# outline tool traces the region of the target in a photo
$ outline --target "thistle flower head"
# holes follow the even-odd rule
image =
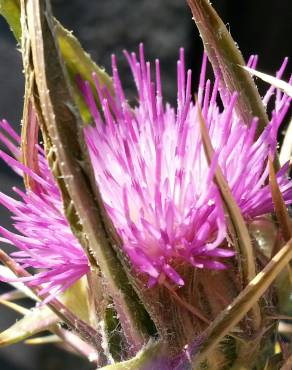
[[[149,62],[145,62],[143,47],[141,45],[139,55],[125,53],[129,63],[137,89],[138,101],[136,107],[131,107],[126,99],[118,73],[115,57],[112,57],[114,96],[105,88],[100,86],[98,78],[94,76],[97,94],[102,107],[100,112],[96,106],[93,92],[89,84],[79,79],[79,85],[94,119],[94,125],[85,127],[85,135],[97,183],[107,211],[123,242],[122,248],[137,272],[146,277],[149,286],[161,282],[166,278],[179,286],[185,283],[179,272],[181,265],[187,264],[197,268],[223,269],[234,252],[227,244],[224,208],[219,191],[213,179],[216,168],[220,166],[246,221],[272,211],[273,207],[269,188],[266,181],[268,175],[267,158],[275,153],[278,129],[288,108],[289,97],[277,91],[275,106],[270,123],[259,138],[255,140],[256,118],[247,126],[236,113],[237,94],[224,93],[223,108],[219,108],[218,77],[215,82],[205,81],[206,57],[204,58],[198,94],[198,101],[216,154],[209,165],[205,155],[198,118],[198,107],[192,98],[191,71],[185,72],[183,50],[177,65],[178,94],[176,110],[163,102],[159,65],[159,61],[155,62],[154,80]],[[63,213],[60,194],[50,173],[43,151],[39,148],[39,173],[37,174],[26,168],[17,160],[2,152],[1,157],[12,167],[33,177],[39,185],[38,190],[22,192],[16,190],[21,199],[17,201],[3,194],[0,195],[0,202],[14,214],[16,233],[0,228],[4,238],[20,250],[12,255],[24,266],[41,269],[29,284],[42,284],[45,291],[58,292],[66,288],[88,271],[87,258],[72,233]],[[0,137],[16,158],[20,158],[19,139],[5,121],[0,125],[7,135]],[[286,176],[287,165],[278,172],[278,182],[287,205],[292,202],[292,184]],[[264,103],[268,102],[274,92],[272,87],[264,99]],[[249,64],[254,68],[256,58],[252,58]]]
[[[125,53],[135,81],[139,102],[133,109],[126,100],[118,73],[115,56],[111,57],[115,99],[111,98],[106,88],[101,88],[96,77],[96,90],[104,112],[99,113],[94,102],[93,94],[88,83],[79,82],[96,124],[85,129],[86,137],[97,182],[108,212],[124,243],[123,247],[136,269],[149,275],[150,285],[165,277],[182,286],[183,280],[176,268],[181,264],[187,263],[198,268],[220,269],[225,267],[220,258],[233,256],[234,252],[223,243],[226,236],[225,218],[220,194],[213,180],[215,168],[219,165],[245,218],[250,219],[273,210],[269,187],[265,183],[268,173],[267,156],[275,153],[278,128],[288,108],[289,98],[283,94],[277,93],[276,106],[269,125],[261,136],[255,141],[256,119],[247,127],[234,110],[238,94],[224,93],[224,107],[222,111],[217,106],[219,79],[212,85],[205,78],[207,58],[204,58],[198,94],[198,100],[216,153],[210,166],[206,158],[199,127],[198,108],[192,98],[191,71],[185,72],[184,54],[182,49],[177,66],[178,92],[177,97],[178,106],[176,110],[163,102],[159,65],[159,61],[155,61],[155,77],[153,81],[150,62],[145,62],[143,44],[138,55]],[[277,175],[285,200],[291,203],[292,189],[285,175],[286,167]],[[257,58],[251,58],[250,63],[254,66]],[[273,91],[269,90],[266,101]]]

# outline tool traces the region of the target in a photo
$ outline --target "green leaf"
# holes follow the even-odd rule
[[[106,86],[113,95],[112,81],[111,77],[106,73],[104,69],[96,65],[88,53],[84,51],[81,45],[73,33],[64,28],[55,18],[54,20],[54,25],[56,36],[60,50],[63,59],[72,85],[74,100],[79,110],[83,120],[83,122],[87,123],[91,121],[91,115],[84,100],[82,95],[76,85],[75,79],[78,74],[85,80],[89,81],[93,89],[94,86],[92,74],[95,73],[101,86]],[[20,20],[21,16],[19,0],[0,0],[0,12],[9,24],[14,34],[17,41],[20,42],[21,36],[21,27]],[[97,94],[95,93],[96,102],[98,102]]]
[[[98,362],[100,366],[104,365],[108,361],[103,354],[102,339],[100,333],[91,326],[84,321],[79,318],[69,309],[61,302],[56,298],[52,298],[48,303],[47,301],[47,306],[58,316],[59,320],[67,324],[72,331],[77,332],[80,337],[85,343],[90,342],[90,347],[94,346],[94,347],[99,353]],[[16,262],[8,255],[4,251],[0,249],[0,261],[6,266],[19,278],[27,277],[31,277],[32,275]],[[41,298],[39,292],[43,288],[39,286],[35,286],[31,288],[41,301],[42,299],[48,298],[48,294],[44,294]],[[8,302],[10,306],[12,302]],[[53,329],[58,331],[58,328]],[[61,338],[64,336],[62,334]]]
[[[58,336],[53,334],[54,335],[48,335],[25,340],[24,342],[25,344],[34,345],[52,344],[58,343],[62,343],[62,339]]]
[[[22,315],[26,315],[29,311],[28,309],[20,305],[10,301],[9,300],[1,299],[0,301],[0,305],[1,304],[5,306]]]
[[[73,332],[63,329],[56,324],[61,320],[48,306],[43,306],[30,310],[12,302],[1,299],[0,304],[4,305],[9,308],[24,316],[22,319],[0,334],[0,346],[6,346],[17,343],[24,340],[26,344],[34,344],[32,345],[50,343],[64,343],[76,352],[100,365],[104,364],[99,360],[103,358],[101,353],[98,354],[98,349],[82,340]],[[71,294],[62,295],[62,301],[72,306],[72,311],[76,310],[76,302],[83,299],[80,295],[80,289],[75,285],[75,289],[69,288]],[[26,339],[33,335],[46,330],[52,331],[53,335],[46,336],[30,339]],[[75,322],[76,327],[79,325],[78,318]],[[31,321],[35,322],[35,325],[31,325]],[[78,308],[76,312],[81,311]],[[93,340],[93,338],[88,338],[89,340]],[[86,321],[89,321],[88,316]]]
[[[87,280],[85,276],[78,281],[70,287],[63,293],[58,297],[63,304],[67,307],[80,319],[90,324],[90,319],[88,289]],[[38,302],[40,301],[37,296],[26,286],[20,282],[13,282],[8,283],[17,289],[11,294],[10,292],[11,298],[18,297],[20,296],[21,298],[26,297]],[[0,265],[0,275],[8,279],[15,279],[19,278],[10,270],[7,267]],[[10,294],[6,293],[0,296],[0,303],[5,304],[11,308],[18,307],[13,303],[9,301],[9,295]],[[17,311],[21,313],[23,312]]]
[[[47,306],[43,306],[39,308],[35,308],[31,310],[27,310],[25,316],[10,327],[6,330],[0,333],[0,347],[6,346],[20,342],[33,335],[43,331],[48,330],[58,322],[58,318]],[[24,313],[26,311],[21,311]]]
[[[250,75],[244,69],[240,67],[245,65],[244,60],[236,44],[232,38],[225,25],[211,5],[208,0],[187,0],[193,14],[194,19],[201,35],[202,39],[210,61],[216,74],[220,76],[223,89],[227,88],[229,92],[238,92],[239,96],[237,104],[237,109],[239,114],[247,125],[250,125],[253,117],[258,117],[259,121],[257,129],[257,137],[263,131],[268,122],[267,116],[259,94],[255,84]]]
[[[112,80],[102,67],[101,68],[93,62],[89,54],[85,52],[76,37],[62,26],[56,19],[55,22],[55,33],[63,60],[67,70],[71,83],[75,103],[78,107],[82,118],[85,123],[87,123],[91,120],[91,116],[82,96],[76,84],[76,75],[80,75],[83,80],[89,81],[93,90],[97,103],[98,101],[98,97],[95,91],[93,77],[91,76],[95,73],[101,86],[106,86],[111,94],[113,95]]]
[[[21,33],[20,14],[20,5],[19,0],[0,0],[0,14],[2,14],[8,23],[12,30],[17,41],[20,42]]]
[[[102,370],[144,370],[149,369],[147,370],[154,369],[165,370],[170,369],[168,359],[164,357],[163,346],[160,342],[150,342],[147,346],[140,351],[135,357],[129,360],[114,364],[103,367]]]
[[[83,346],[79,350],[89,345],[78,339],[71,332],[71,336],[55,325],[61,320],[48,306],[43,306],[30,310],[18,304],[2,298],[0,299],[0,303],[20,314],[25,317],[19,321],[4,332],[3,333],[3,339],[0,333],[0,347],[2,338],[5,346],[16,343],[42,331],[49,330],[56,334],[58,337],[65,341],[68,339],[68,344],[74,347],[76,342]],[[77,320],[75,324],[78,325],[78,320],[80,319],[87,323],[91,324],[88,302],[86,280],[85,276],[72,286],[64,293],[60,295],[60,301],[64,303],[76,316]],[[41,321],[39,326],[31,327],[30,322],[32,312],[35,316],[36,321],[38,318],[37,313],[43,321]],[[46,339],[42,340],[40,337],[38,341],[37,339],[29,341],[30,344],[41,344],[46,342]],[[10,272],[9,277],[13,274]],[[28,297],[31,297],[30,292]],[[25,296],[21,291],[20,293]]]
[[[89,81],[93,86],[94,84],[92,74],[96,73],[98,79],[100,84],[106,86],[113,95],[112,81],[111,77],[106,73],[104,69],[96,65],[92,60],[89,54],[84,51],[80,43],[77,39],[71,32],[66,29],[56,20],[54,20],[55,26],[55,30],[56,36],[61,53],[64,60],[65,65],[67,69],[76,75],[77,73],[85,80]]]

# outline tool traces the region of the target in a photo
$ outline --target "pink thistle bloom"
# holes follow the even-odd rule
[[[49,292],[51,296],[56,295],[66,289],[88,272],[89,266],[86,256],[72,232],[63,212],[61,196],[55,181],[52,176],[43,152],[42,148],[38,147],[39,152],[38,156],[39,174],[35,173],[21,164],[18,159],[21,158],[19,149],[20,138],[13,130],[6,120],[2,120],[0,124],[1,132],[0,139],[12,153],[12,157],[0,150],[0,157],[21,176],[25,173],[36,181],[37,186],[34,191],[26,190],[26,193],[14,187],[15,192],[21,200],[16,200],[0,192],[0,203],[13,213],[12,220],[16,232],[12,232],[0,227],[0,232],[3,236],[2,241],[14,245],[19,250],[10,255],[25,268],[31,267],[38,270],[31,278],[21,278],[28,286],[39,285],[43,287],[41,294]]]
[[[268,175],[267,156],[276,152],[277,132],[291,102],[287,96],[278,91],[276,95],[275,106],[270,123],[260,137],[254,142],[256,118],[248,128],[236,114],[235,107],[237,95],[224,95],[222,111],[217,105],[219,80],[215,80],[214,85],[205,80],[207,58],[204,58],[198,94],[199,101],[215,151],[215,155],[210,166],[206,160],[200,132],[197,109],[191,95],[191,71],[185,72],[183,50],[178,61],[178,105],[176,110],[163,102],[158,60],[155,64],[155,83],[151,78],[150,62],[145,63],[143,47],[141,45],[139,60],[135,54],[126,54],[137,87],[138,103],[134,108],[127,103],[118,74],[115,57],[112,58],[115,98],[111,97],[106,88],[100,86],[95,75],[96,90],[102,105],[103,113],[99,112],[95,104],[92,90],[87,82],[78,81],[96,125],[86,127],[85,134],[95,175],[108,213],[123,241],[123,248],[137,271],[147,276],[149,286],[161,281],[166,278],[178,285],[185,284],[178,271],[179,265],[189,264],[197,268],[221,269],[226,267],[224,258],[234,256],[234,251],[227,247],[225,217],[220,193],[213,179],[216,166],[220,165],[234,196],[246,220],[250,220],[273,210],[271,195],[266,180]],[[21,250],[12,255],[25,266],[41,269],[29,283],[44,285],[44,290],[55,293],[65,289],[88,271],[87,258],[72,233],[63,213],[60,195],[49,170],[41,148],[39,148],[40,175],[36,175],[12,158],[2,152],[1,156],[10,166],[27,173],[37,181],[39,186],[37,191],[16,192],[21,196],[20,202],[1,194],[0,200],[14,215],[15,227],[19,234],[0,229],[3,237]],[[292,204],[292,184],[286,176],[288,164],[278,172],[277,178],[286,203]],[[1,137],[15,157],[20,158],[17,146],[11,144],[13,139],[19,145],[19,139],[4,120],[2,126],[7,138]],[[263,101],[266,105],[274,92],[271,87]],[[251,58],[249,65],[255,67],[256,58]],[[278,77],[284,72],[284,64],[279,72]]]
[[[85,133],[95,174],[107,211],[124,242],[123,247],[136,268],[149,276],[149,285],[166,276],[179,286],[184,283],[175,267],[186,262],[198,268],[220,269],[226,267],[219,258],[232,256],[235,251],[221,246],[226,237],[226,227],[222,203],[218,190],[213,181],[214,172],[218,163],[246,220],[271,212],[273,207],[269,186],[265,184],[268,174],[268,154],[274,155],[277,143],[277,131],[288,109],[290,101],[286,95],[277,91],[275,108],[270,123],[260,137],[254,142],[257,122],[256,118],[247,128],[235,112],[237,94],[224,93],[222,113],[217,105],[219,82],[217,78],[212,88],[210,81],[205,81],[207,58],[204,57],[198,94],[199,101],[216,154],[210,167],[206,159],[202,142],[197,108],[192,100],[191,71],[185,72],[184,54],[182,49],[177,66],[178,90],[178,105],[176,110],[163,102],[158,59],[155,63],[155,83],[151,78],[151,64],[145,61],[143,47],[141,44],[138,59],[135,53],[125,53],[133,75],[138,95],[138,105],[133,108],[127,103],[118,73],[115,56],[112,57],[112,70],[115,98],[111,98],[106,88],[101,88],[95,75],[96,91],[102,104],[103,114],[98,111],[88,82],[78,81],[96,124],[86,128]],[[287,205],[292,202],[292,184],[286,177],[288,163],[278,174],[278,181]],[[266,105],[273,92],[271,87],[263,101]],[[249,64],[254,68],[257,58],[251,57]],[[287,60],[278,73],[283,73]]]

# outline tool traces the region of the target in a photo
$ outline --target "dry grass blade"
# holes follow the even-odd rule
[[[0,274],[6,281],[10,281],[9,284],[26,297],[31,299],[34,301],[39,301],[38,297],[33,293],[33,291],[21,282],[17,281],[18,274],[13,272],[16,265],[7,267],[7,266],[0,265]],[[0,261],[2,262],[2,251],[0,248]],[[4,265],[6,263],[4,262],[3,262]],[[8,259],[5,260],[8,261]]]
[[[215,180],[221,193],[225,208],[230,220],[232,232],[235,232],[234,241],[236,245],[238,245],[238,251],[240,255],[238,259],[239,263],[241,266],[244,284],[246,285],[256,276],[255,258],[251,239],[246,225],[240,210],[234,198],[227,182],[218,164],[215,173]],[[202,138],[207,159],[210,165],[214,152],[211,141],[199,104],[197,102],[198,110],[198,114]],[[255,330],[259,329],[261,322],[261,316],[259,307],[256,302],[253,311],[253,325]]]
[[[24,340],[27,338],[44,331],[48,330],[58,322],[58,317],[46,306],[39,307],[32,310],[22,310],[22,306],[15,307],[16,305],[10,302],[0,302],[12,308],[25,316],[19,320],[7,329],[0,333],[0,347],[7,346]]]
[[[26,295],[21,291],[16,289],[2,294],[0,296],[0,302],[4,300],[5,301],[13,301],[21,299],[26,298]]]
[[[248,67],[247,66],[243,66],[244,69],[251,74],[261,79],[271,85],[281,90],[286,94],[291,97],[292,97],[292,85],[282,80],[275,77],[256,70]]]
[[[30,312],[29,309],[26,308],[13,302],[7,301],[9,300],[1,299],[0,302],[0,304],[5,306],[22,315],[25,315],[29,313]]]

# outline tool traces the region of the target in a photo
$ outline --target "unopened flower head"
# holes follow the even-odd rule
[[[126,55],[137,87],[138,101],[136,107],[131,107],[127,101],[119,78],[115,57],[112,57],[114,97],[100,83],[95,75],[96,91],[102,106],[102,111],[98,110],[90,84],[79,79],[79,85],[94,119],[94,125],[85,127],[85,134],[96,179],[107,211],[123,242],[122,247],[137,272],[146,277],[149,286],[161,282],[166,278],[179,286],[185,283],[179,273],[181,265],[187,264],[197,268],[224,269],[235,252],[226,242],[226,226],[223,203],[214,180],[214,173],[219,164],[246,221],[272,211],[273,207],[269,187],[266,183],[268,174],[267,157],[275,153],[277,141],[277,132],[290,103],[289,98],[278,91],[276,95],[275,106],[270,123],[259,138],[255,140],[256,118],[248,126],[242,122],[235,109],[238,94],[224,94],[223,109],[218,106],[220,80],[216,78],[213,85],[205,79],[207,58],[204,58],[198,93],[198,100],[215,152],[211,165],[207,162],[202,141],[198,116],[198,108],[192,99],[191,72],[186,73],[183,52],[181,51],[177,69],[178,87],[178,104],[176,109],[163,102],[159,64],[156,60],[154,72],[144,58],[143,46],[140,46],[139,59],[134,53]],[[0,200],[14,215],[16,229],[20,234],[1,229],[3,236],[22,251],[13,255],[26,267],[34,267],[44,270],[35,275],[33,282],[59,291],[64,289],[88,271],[88,263],[85,255],[72,233],[63,213],[60,195],[40,147],[39,158],[41,172],[37,175],[26,169],[17,161],[3,153],[1,155],[9,165],[33,176],[41,186],[41,191],[21,193],[21,201],[16,201],[1,193]],[[277,178],[286,203],[290,204],[292,200],[292,184],[286,176],[287,165],[278,172]],[[11,139],[17,139],[9,127],[3,120],[2,127]],[[19,153],[15,146],[11,147],[11,140],[2,138],[18,159]],[[263,101],[267,103],[274,91],[271,87]],[[251,58],[249,65],[255,67],[256,58]]]

